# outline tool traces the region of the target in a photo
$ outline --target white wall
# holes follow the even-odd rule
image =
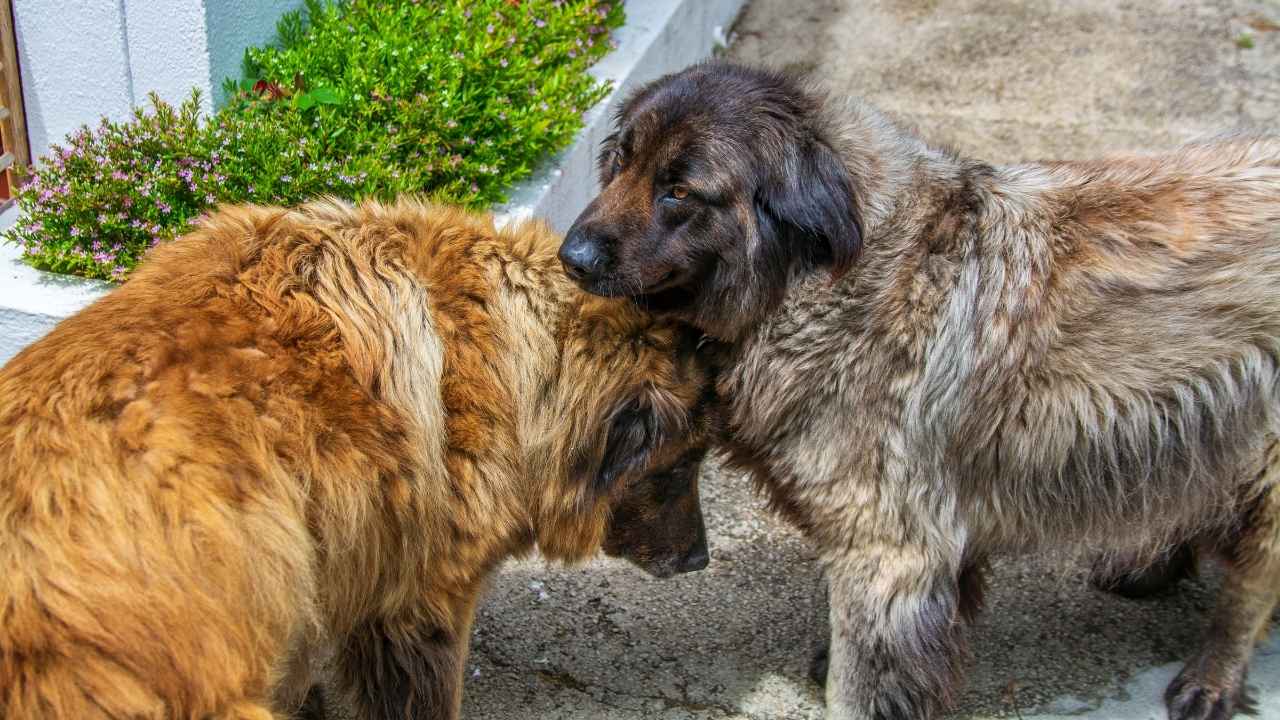
[[[245,47],[265,45],[274,41],[277,21],[284,12],[303,6],[302,0],[204,0],[209,74],[215,104],[221,104],[224,100],[222,89],[224,78],[239,77]]]
[[[83,124],[95,125],[103,114],[115,119],[126,117],[134,105],[145,104],[148,92],[155,91],[167,102],[181,102],[195,86],[202,90],[206,112],[223,99],[221,87],[226,76],[239,77],[244,47],[271,42],[279,15],[302,4],[300,0],[13,0],[17,41],[29,135],[33,156],[44,155],[50,144],[59,141]]]
[[[128,113],[132,102],[131,82],[124,39],[125,25],[120,0],[12,0],[28,130],[33,157],[44,153],[50,142],[57,141],[81,124],[92,121],[102,114],[118,117]]]

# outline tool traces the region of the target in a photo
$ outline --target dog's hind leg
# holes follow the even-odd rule
[[[1280,595],[1280,469],[1277,446],[1272,445],[1263,481],[1268,487],[1247,513],[1241,529],[1234,542],[1226,550],[1228,571],[1206,638],[1197,654],[1171,683],[1165,695],[1170,720],[1227,720],[1238,710],[1249,710],[1249,702],[1246,696],[1246,674],[1255,643],[1267,633],[1271,613]]]

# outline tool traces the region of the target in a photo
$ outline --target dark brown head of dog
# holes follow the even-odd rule
[[[599,163],[602,192],[576,220],[561,247],[560,258],[571,277],[587,291],[599,295],[632,297],[649,310],[674,315],[722,339],[733,340],[778,302],[791,276],[818,267],[830,267],[838,276],[859,257],[862,236],[853,179],[832,143],[821,112],[822,98],[806,90],[797,78],[783,73],[712,61],[660,79],[639,90],[619,111],[615,132],[605,141]]]
[[[615,300],[607,304],[636,317],[648,317],[647,328],[630,350],[643,362],[627,361],[619,364],[640,369],[638,392],[628,392],[597,425],[600,440],[576,449],[575,472],[590,487],[588,496],[604,500],[603,536],[597,542],[607,555],[625,558],[657,578],[704,569],[710,563],[707,535],[699,498],[698,472],[714,433],[713,370],[705,354],[698,351],[700,334],[683,324],[655,319]],[[569,352],[589,356],[601,353],[600,346],[572,347]],[[599,358],[590,358],[589,365],[599,367]],[[615,311],[601,316],[617,319]]]
[[[710,563],[709,549],[699,495],[699,473],[706,450],[705,442],[692,442],[680,452],[675,448],[629,485],[614,503],[603,549],[608,556],[625,558],[655,577],[662,578],[703,569]]]

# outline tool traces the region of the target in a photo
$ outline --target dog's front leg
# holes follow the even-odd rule
[[[474,603],[464,603],[463,617],[456,617],[446,621],[380,619],[367,622],[349,635],[337,658],[337,680],[347,697],[357,720],[403,720],[411,718],[438,720],[456,720],[460,715],[461,694]]]
[[[826,695],[830,720],[929,720],[949,701],[963,652],[961,584],[959,571],[923,548],[908,548],[886,544],[868,548],[829,564],[828,577],[830,600],[831,640]]]

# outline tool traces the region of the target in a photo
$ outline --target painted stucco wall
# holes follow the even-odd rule
[[[240,77],[243,54],[246,47],[263,45],[274,41],[277,21],[285,12],[303,6],[302,0],[204,0],[204,5],[209,75],[214,101],[217,105],[224,101],[222,86],[226,77]]]
[[[128,68],[124,38],[124,21],[120,0],[12,0],[28,130],[33,157],[44,154],[50,142],[57,141],[80,125],[103,115],[119,117],[127,113],[132,105],[131,77]]]
[[[114,119],[126,117],[133,106],[146,103],[147,94],[155,90],[166,102],[181,102],[195,86],[202,91],[206,112],[223,99],[221,86],[226,76],[238,77],[244,48],[272,41],[277,20],[284,12],[301,6],[302,0],[13,0],[18,50],[32,153],[37,157],[82,124],[94,125],[103,114]]]

